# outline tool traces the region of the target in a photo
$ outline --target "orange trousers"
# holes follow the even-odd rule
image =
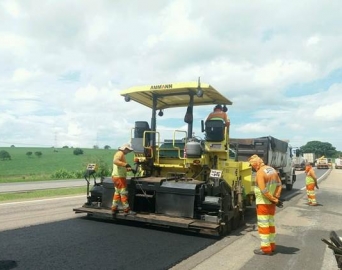
[[[125,177],[112,177],[112,180],[114,184],[115,190],[113,198],[112,206],[112,210],[118,210],[118,206],[121,202],[124,211],[126,212],[130,210],[129,206],[128,199],[127,182]]]
[[[310,205],[316,205],[317,203],[314,188],[315,190],[315,183],[311,183],[311,184],[306,185],[306,190],[307,194],[308,202]]]
[[[257,219],[258,231],[261,241],[261,250],[265,253],[270,253],[274,251],[275,251],[276,247],[275,240],[275,218],[274,220],[275,213],[275,208],[276,208],[275,204],[258,204],[256,207],[257,215]]]

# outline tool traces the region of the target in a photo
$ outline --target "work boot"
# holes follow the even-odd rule
[[[254,254],[258,255],[262,255],[271,256],[274,254],[270,253],[266,253],[260,249],[255,249],[254,252]]]
[[[124,211],[124,214],[125,216],[130,215],[136,215],[136,212],[135,212],[131,210],[126,210],[128,211]]]
[[[112,211],[112,215],[116,215],[119,211],[117,207],[112,207],[111,210]]]

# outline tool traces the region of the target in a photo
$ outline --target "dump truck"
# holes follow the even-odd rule
[[[285,185],[287,190],[292,190],[294,182],[296,181],[296,176],[294,168],[292,166],[292,149],[287,140],[280,140],[271,136],[263,136],[265,137],[253,138],[230,138],[230,147],[234,150],[236,154],[235,159],[238,161],[246,161],[251,155],[256,154],[263,159],[265,164],[271,166],[276,169],[281,180],[283,185]]]
[[[316,160],[316,165],[317,169],[329,169],[329,165],[328,158],[327,159],[324,155],[322,156]]]
[[[292,159],[292,165],[294,169],[299,171],[304,170],[305,170],[306,165],[306,161],[304,157],[302,156],[294,156]]]
[[[133,102],[132,106],[139,104],[151,108],[151,122],[138,118],[130,132],[130,141],[133,149],[134,159],[134,176],[127,177],[130,207],[137,215],[126,215],[121,212],[112,215],[111,209],[114,187],[111,178],[106,178],[95,184],[87,193],[87,201],[82,207],[74,208],[75,213],[86,213],[89,218],[107,219],[118,222],[125,220],[138,222],[145,224],[170,228],[179,228],[205,234],[216,235],[225,235],[244,223],[244,216],[247,206],[252,206],[255,199],[251,177],[252,172],[248,162],[238,161],[230,157],[229,140],[229,129],[222,120],[193,121],[193,111],[199,106],[222,104],[224,111],[232,102],[207,83],[203,83],[197,82],[174,83],[140,86],[130,88],[120,93],[126,102]],[[161,117],[171,108],[184,108],[184,114],[185,129],[175,129],[164,135],[157,127],[157,115]],[[194,136],[193,130],[195,124],[202,133],[202,136]],[[88,170],[87,175],[96,175],[95,170]],[[90,168],[95,168],[94,163]]]
[[[311,166],[316,166],[316,160],[315,153],[304,153],[303,156],[306,161],[306,162],[310,163]]]
[[[336,158],[335,161],[335,169],[342,169],[342,159],[340,158]]]
[[[306,162],[305,158],[303,157],[302,152],[299,148],[296,148],[294,151],[295,155],[292,158],[292,165],[295,170],[305,170]]]

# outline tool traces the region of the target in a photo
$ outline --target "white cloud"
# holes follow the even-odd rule
[[[309,37],[306,43],[306,46],[310,47],[309,46],[317,45],[320,41],[320,37],[318,35],[314,35],[314,36]]]
[[[98,138],[100,144],[115,146],[128,141],[135,121],[150,121],[151,113],[148,109],[133,103],[126,103],[119,94],[121,90],[137,85],[198,80],[209,83],[234,102],[229,111],[232,123],[231,134],[236,137],[240,136],[251,137],[270,135],[290,139],[297,145],[305,144],[308,139],[331,141],[342,151],[342,145],[336,137],[341,131],[341,82],[342,58],[340,51],[342,40],[341,2],[336,0],[326,3],[316,2],[314,6],[308,1],[266,1],[252,4],[234,0],[212,2],[188,0],[132,1],[128,4],[124,1],[74,1],[40,2],[30,0],[26,1],[2,1],[0,15],[0,90],[2,98],[0,102],[0,137],[12,144],[53,145],[56,136],[58,145],[93,146]],[[184,110],[179,109],[164,113],[163,120],[157,119],[163,129],[184,128]],[[194,129],[198,136],[200,132],[200,121],[212,110],[212,106],[194,110],[196,123]]]
[[[27,45],[26,38],[20,36],[15,34],[6,32],[2,32],[1,34],[0,32],[0,48],[4,50],[5,49],[10,50],[13,52],[26,46]]]
[[[288,84],[296,82],[308,78],[315,78],[317,73],[314,67],[310,63],[306,63],[301,61],[293,60],[295,61],[287,60],[289,61],[281,60],[275,60],[262,67],[257,70],[255,70],[253,84],[269,87],[270,86],[279,85],[283,87]]]
[[[41,73],[38,71],[34,71],[32,72],[24,68],[19,68],[15,70],[12,77],[12,82],[15,83],[19,82],[20,83],[24,82],[39,76]]]
[[[17,2],[18,1],[12,0],[4,0],[6,1],[2,1],[1,5],[3,6],[4,10],[12,16],[16,18],[17,17],[21,14],[20,7]]]

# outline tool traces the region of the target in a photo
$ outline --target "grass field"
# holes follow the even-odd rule
[[[54,150],[53,148],[15,147],[0,147],[0,151],[3,150],[7,151],[11,155],[11,160],[0,160],[0,183],[11,182],[17,182],[34,181],[56,179],[82,178],[88,163],[96,163],[107,172],[107,177],[111,171],[113,156],[117,149],[90,149],[80,148],[83,150],[83,154],[79,155],[73,155],[74,148],[59,148]],[[127,161],[132,164],[133,156],[132,154],[127,154]],[[42,153],[41,157],[36,156],[34,152],[40,152]],[[25,153],[31,152],[33,153],[30,157]]]

